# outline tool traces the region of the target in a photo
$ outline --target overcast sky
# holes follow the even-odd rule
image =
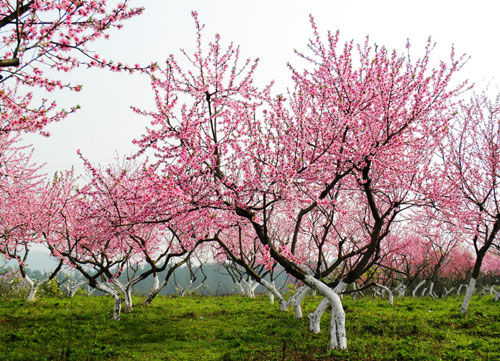
[[[361,40],[367,35],[379,45],[403,50],[407,37],[411,42],[415,57],[422,53],[423,46],[430,35],[437,44],[435,57],[447,57],[452,43],[459,53],[467,53],[471,58],[460,76],[476,82],[498,84],[500,80],[500,51],[499,46],[500,24],[500,1],[425,0],[415,1],[393,0],[272,0],[241,1],[237,0],[144,0],[145,12],[135,19],[126,23],[124,29],[114,33],[108,41],[100,41],[94,46],[101,55],[131,64],[165,60],[169,53],[179,54],[178,48],[192,49],[195,41],[194,24],[190,14],[192,10],[198,10],[200,21],[206,24],[205,38],[210,39],[218,32],[224,41],[239,44],[244,57],[259,57],[258,81],[275,79],[279,84],[285,83],[289,74],[285,66],[287,62],[296,60],[292,49],[304,49],[311,32],[307,14],[315,17],[321,32],[340,29],[342,40]],[[48,126],[52,137],[46,138],[36,135],[26,135],[24,139],[35,146],[35,162],[45,162],[47,173],[73,166],[78,170],[82,167],[76,153],[77,148],[93,162],[105,165],[113,160],[116,152],[121,155],[130,155],[135,149],[130,140],[140,136],[148,121],[129,110],[131,105],[153,110],[152,95],[147,77],[132,76],[95,69],[91,70],[82,69],[70,74],[70,79],[83,85],[81,94],[56,94],[59,103],[70,105],[79,104],[83,108],[62,122]]]

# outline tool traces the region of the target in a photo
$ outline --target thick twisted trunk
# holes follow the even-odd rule
[[[304,281],[313,287],[324,296],[326,300],[326,304],[331,306],[330,340],[330,349],[347,349],[347,341],[345,327],[345,313],[343,309],[340,297],[337,292],[341,292],[340,289],[344,290],[347,285],[341,281],[342,285],[339,287],[340,283],[334,290],[331,289],[322,282],[308,275],[307,274]],[[320,315],[318,319],[318,330],[319,328],[319,323]],[[311,317],[309,317],[310,321]]]
[[[113,297],[114,301],[114,307],[113,314],[112,318],[115,320],[119,320],[120,318],[121,308],[121,304],[122,302],[118,293],[117,291],[112,288],[100,282],[96,282],[94,287],[98,290],[107,294]]]
[[[324,312],[329,306],[329,300],[325,297],[317,307],[314,312],[313,312],[308,315],[309,321],[309,328],[311,332],[316,333],[320,333],[320,321],[322,316]],[[338,294],[342,292],[347,288],[347,284],[341,281],[332,291]]]

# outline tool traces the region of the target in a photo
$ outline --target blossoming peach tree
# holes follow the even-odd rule
[[[484,259],[498,259],[500,222],[500,94],[492,98],[485,93],[473,95],[469,100],[462,103],[457,108],[458,120],[448,134],[445,143],[442,148],[443,170],[444,174],[443,179],[448,188],[439,202],[439,208],[444,216],[442,220],[444,224],[451,224],[457,236],[469,244],[469,248],[475,256],[474,264],[461,308],[461,313],[466,313],[470,299],[475,289]]]
[[[64,118],[79,107],[64,109],[57,105],[55,98],[49,99],[47,95],[60,88],[78,92],[82,86],[75,84],[67,84],[57,77],[58,72],[67,72],[79,66],[101,67],[116,71],[124,70],[128,71],[145,70],[136,66],[130,67],[104,59],[93,51],[90,45],[99,38],[107,38],[113,30],[121,28],[124,21],[141,13],[142,7],[128,7],[132,1],[82,0],[0,0],[0,30],[2,34],[0,50],[0,224],[2,231],[0,246],[2,252],[17,259],[26,280],[24,269],[31,242],[36,241],[40,235],[40,221],[49,219],[53,216],[50,197],[52,197],[50,181],[46,182],[39,166],[31,162],[30,149],[19,145],[18,132],[38,132],[47,136],[46,125]],[[33,283],[30,298],[35,294],[36,288]],[[42,214],[45,209],[50,214]]]
[[[155,155],[154,163],[160,173],[157,186],[175,187],[198,214],[196,221],[213,230],[219,242],[230,245],[239,238],[224,236],[233,225],[242,225],[254,235],[243,238],[249,242],[257,242],[266,249],[267,256],[308,287],[316,290],[326,298],[310,317],[312,330],[319,331],[319,319],[326,308],[331,307],[331,348],[346,348],[345,316],[339,295],[347,286],[361,277],[378,260],[381,245],[397,220],[413,207],[424,205],[429,201],[429,192],[421,192],[440,186],[429,181],[428,175],[434,171],[433,155],[441,141],[453,116],[449,106],[463,87],[450,85],[452,77],[463,65],[464,59],[451,52],[450,59],[431,66],[431,43],[427,46],[422,57],[414,61],[405,56],[371,44],[368,39],[360,45],[351,41],[341,45],[339,33],[328,33],[326,40],[322,39],[312,18],[313,36],[308,45],[309,52],[298,55],[309,64],[304,71],[290,65],[294,88],[284,95],[272,95],[272,85],[260,88],[253,83],[258,60],[241,60],[240,49],[232,44],[223,48],[219,34],[205,47],[197,14],[193,13],[197,29],[197,44],[193,55],[184,51],[186,66],[171,55],[158,73],[151,77],[157,107],[155,111],[135,110],[151,118],[151,126],[137,142],[143,152],[152,151]],[[360,225],[348,242],[357,244],[352,252],[336,251],[349,228],[345,223],[351,217]],[[338,265],[351,259],[350,266],[341,275],[332,276]],[[274,230],[280,227],[285,233],[276,238]]]

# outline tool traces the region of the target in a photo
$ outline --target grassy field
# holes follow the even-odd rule
[[[386,299],[364,299],[353,301],[347,297],[345,302],[349,351],[327,351],[329,317],[324,317],[320,335],[313,335],[308,330],[307,317],[297,320],[292,312],[279,312],[277,304],[270,305],[266,296],[253,299],[236,296],[216,297],[202,296],[178,297],[158,297],[150,307],[141,306],[141,298],[135,298],[136,306],[132,313],[124,314],[119,322],[111,320],[112,300],[108,297],[91,297],[77,296],[73,298],[42,298],[32,303],[14,299],[0,299],[0,360],[210,360],[500,360],[500,304],[487,295],[480,299],[475,296],[470,304],[470,311],[465,317],[457,311],[461,299],[451,298],[434,301],[430,299],[395,298],[395,306],[389,306]],[[321,298],[307,297],[304,303],[304,315],[313,310]]]

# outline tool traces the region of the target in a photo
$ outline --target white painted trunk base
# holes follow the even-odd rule
[[[476,279],[472,278],[471,277],[468,285],[466,289],[466,291],[460,310],[461,313],[465,314],[467,311],[470,300],[473,294],[475,289]]]
[[[144,305],[148,305],[151,304],[152,301],[157,295],[160,291],[160,286],[159,277],[157,273],[155,272],[153,275],[153,286],[149,293],[144,302]]]
[[[325,305],[325,310],[329,303],[331,307],[330,338],[330,349],[347,349],[347,341],[345,327],[345,313],[343,309],[340,297],[338,293],[342,292],[348,285],[342,282],[341,282],[332,290],[322,282],[308,275],[304,278],[304,282],[312,288],[314,288],[324,296],[326,300]],[[312,319],[317,318],[316,325],[319,331],[319,322],[322,312],[317,314],[315,316],[309,317],[310,323]]]
[[[280,293],[276,288],[274,282],[270,283],[265,280],[261,279],[261,284],[269,291],[270,303],[274,303],[274,299],[277,298],[279,301],[280,307],[280,311],[286,311],[288,307],[287,303],[284,299],[282,295]]]
[[[393,299],[394,299],[393,295],[393,291],[388,287],[377,283],[376,285],[384,290],[388,293],[389,303],[392,307],[393,303]]]
[[[33,281],[30,277],[26,275],[23,279],[28,283],[29,287],[29,292],[27,296],[27,301],[32,302],[36,299],[35,298],[36,294],[40,287],[46,283],[48,283],[50,279],[47,276],[47,278],[40,281]]]
[[[303,317],[301,305],[305,297],[310,289],[308,286],[304,286],[300,291],[297,291],[297,295],[292,302],[292,305],[294,309],[295,313],[295,318],[299,319]]]
[[[448,288],[444,287],[444,292],[445,296],[447,296],[453,291],[454,287],[453,285],[450,289],[446,289]]]
[[[122,302],[117,291],[111,287],[110,287],[103,283],[97,281],[95,289],[96,287],[96,289],[105,293],[112,296],[114,300],[114,304],[113,317],[111,317],[115,320],[119,320],[120,318],[121,308],[121,304]]]
[[[416,297],[416,294],[418,290],[426,281],[424,280],[422,280],[415,288],[412,293],[412,297]]]
[[[328,306],[329,304],[327,299],[323,298],[321,302],[317,307],[314,312],[313,312],[308,315],[309,321],[309,330],[314,333],[319,333],[320,331],[320,322],[322,315]]]
[[[270,292],[269,293],[269,300],[271,304],[274,304],[274,294]]]

